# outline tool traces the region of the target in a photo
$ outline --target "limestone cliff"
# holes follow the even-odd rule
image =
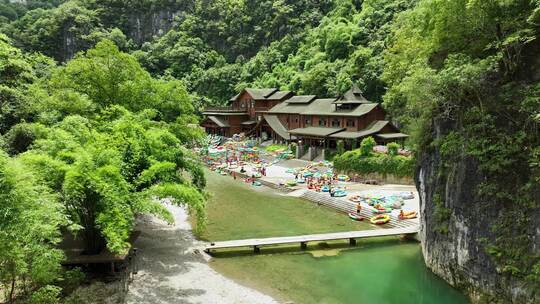
[[[500,216],[505,216],[506,211],[504,206],[497,208],[476,194],[476,189],[485,177],[480,174],[477,161],[470,157],[463,157],[452,164],[443,177],[440,173],[441,153],[435,148],[422,154],[416,176],[417,187],[419,191],[422,222],[420,235],[424,258],[427,266],[452,285],[468,294],[475,303],[540,303],[540,296],[536,288],[522,278],[518,278],[502,273],[487,250],[485,240],[492,240],[498,236],[494,228]],[[515,231],[516,238],[524,233],[532,236],[529,249],[538,254],[540,247],[540,209],[536,208],[529,216],[533,219],[525,231]],[[457,127],[454,123],[433,120],[433,139],[438,139]]]

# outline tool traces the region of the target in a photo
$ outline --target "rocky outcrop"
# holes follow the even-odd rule
[[[478,169],[478,165],[474,159],[464,156],[445,170],[445,174],[440,175],[441,155],[436,147],[420,155],[420,164],[416,174],[416,182],[420,197],[422,250],[426,264],[433,272],[440,276],[452,285],[468,294],[475,303],[540,303],[540,297],[531,286],[518,279],[500,272],[492,257],[487,252],[484,240],[493,240],[496,236],[492,229],[498,217],[505,214],[504,207],[496,208],[476,195],[476,189],[483,179]],[[457,127],[452,123],[441,121],[433,121],[432,137],[436,140]],[[540,225],[537,215],[529,228],[535,236],[532,240],[533,251],[539,252],[540,244]]]
[[[177,19],[182,11],[172,8],[162,8],[157,10],[145,11],[131,11],[127,17],[127,22],[124,29],[123,28],[124,33],[138,45],[150,40],[155,36],[161,36],[168,32],[175,24]]]

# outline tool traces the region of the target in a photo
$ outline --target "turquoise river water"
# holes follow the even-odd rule
[[[338,303],[373,304],[416,304],[427,303],[454,304],[469,303],[466,297],[431,272],[424,264],[419,242],[401,240],[396,237],[359,240],[357,247],[351,247],[345,242],[310,244],[307,251],[298,250],[298,246],[267,249],[256,255],[249,251],[233,251],[217,253],[210,263],[214,269],[242,284],[255,288],[284,302],[333,304]],[[209,203],[209,228],[201,237],[208,240],[217,240],[253,237],[273,236],[277,233],[292,235],[308,233],[316,229],[317,233],[355,229],[371,229],[369,225],[352,223],[346,216],[303,200],[284,196],[268,189],[252,187],[241,182],[208,172],[208,188],[213,197]]]

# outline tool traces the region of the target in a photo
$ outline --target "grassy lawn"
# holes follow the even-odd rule
[[[212,196],[208,203],[208,225],[206,231],[198,237],[210,241],[263,237],[270,237],[333,232],[372,229],[376,227],[366,223],[351,221],[346,214],[336,212],[332,210],[298,198],[286,196],[276,190],[263,187],[255,187],[245,183],[239,179],[235,181],[229,176],[221,176],[213,172],[207,171],[208,189]]]

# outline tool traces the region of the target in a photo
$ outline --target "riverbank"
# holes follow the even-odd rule
[[[397,237],[358,240],[357,247],[351,247],[344,241],[310,243],[306,251],[301,251],[297,245],[263,248],[260,254],[254,255],[250,249],[217,252],[209,263],[212,268],[243,285],[259,290],[282,302],[339,304],[346,303],[378,304],[383,303],[426,303],[460,304],[468,302],[464,297],[425,267],[418,242],[402,240]],[[208,190],[213,196],[208,203],[208,212],[209,227],[204,237],[209,240],[242,238],[252,234],[263,236],[281,231],[291,235],[304,233],[307,225],[320,229],[362,230],[374,226],[349,220],[346,215],[301,199],[287,201],[290,197],[262,187],[256,187],[234,180],[229,176],[222,176],[209,171],[208,176]],[[306,208],[310,208],[308,214],[318,215],[308,221],[303,221]],[[342,225],[367,225],[350,227]],[[267,215],[268,210],[273,213]]]
[[[356,247],[350,247],[346,241],[310,243],[305,251],[299,250],[298,246],[281,246],[264,249],[256,256],[250,250],[224,251],[215,254],[209,262],[198,249],[204,243],[194,238],[185,210],[174,206],[168,206],[174,215],[175,223],[172,227],[153,217],[146,216],[139,218],[137,228],[143,232],[136,244],[139,251],[134,263],[138,269],[125,297],[127,303],[316,303],[334,304],[353,303],[369,304],[374,303],[425,303],[462,304],[467,303],[466,299],[425,267],[418,244],[395,237],[360,240]],[[365,223],[350,221],[345,215],[328,208],[263,187],[255,187],[237,180],[211,172],[207,172],[208,190],[212,195],[208,203],[208,229],[201,237],[208,240],[231,239],[255,236],[273,236],[285,233],[289,235],[306,233],[316,229],[321,232],[355,230],[363,230],[373,226]],[[98,303],[120,303],[105,300]]]
[[[193,235],[186,211],[180,207],[168,205],[168,209],[174,214],[175,224],[170,226],[154,217],[146,216],[140,218],[138,224],[141,234],[136,244],[139,250],[136,260],[138,271],[129,287],[126,297],[126,303],[143,303],[147,304],[158,303],[229,303],[233,304],[244,303],[277,304],[274,299],[258,291],[243,286],[220,274],[210,267],[202,254],[194,249],[202,244]]]

